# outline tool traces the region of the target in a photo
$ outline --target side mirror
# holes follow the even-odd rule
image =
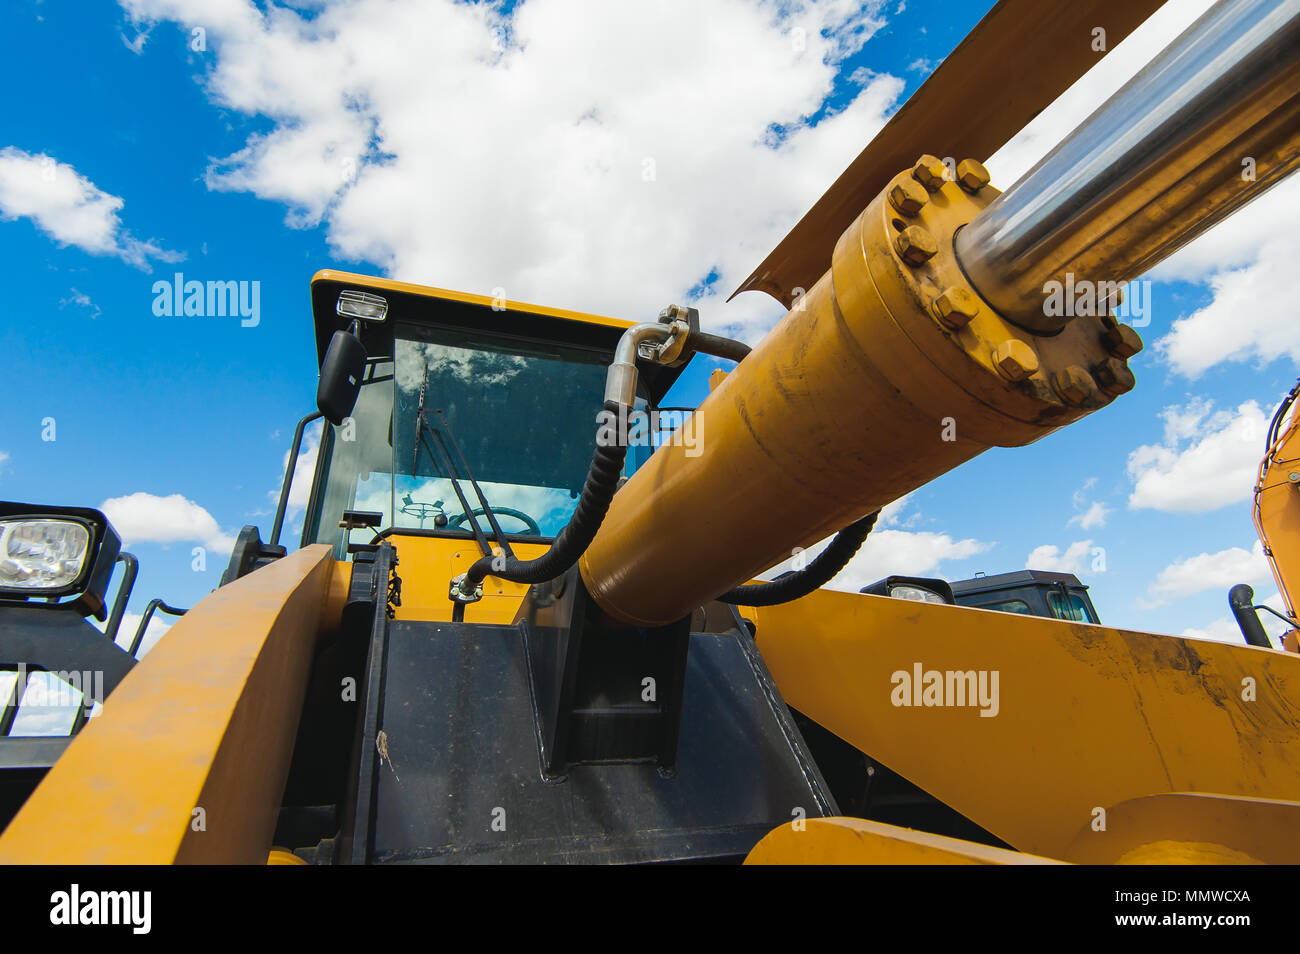
[[[321,365],[317,397],[317,407],[329,422],[337,426],[352,413],[359,394],[367,355],[359,338],[350,332],[339,330],[333,334]]]

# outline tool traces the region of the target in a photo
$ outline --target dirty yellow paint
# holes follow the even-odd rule
[[[787,703],[1020,850],[1060,859],[1097,811],[1143,796],[1187,792],[1288,801],[1300,801],[1300,658],[1285,652],[979,610],[822,590],[788,605],[740,611],[756,623],[756,642]],[[894,673],[913,674],[918,663],[924,671],[985,672],[990,689],[997,674],[996,716],[980,705],[896,705]]]
[[[1065,851],[1065,857],[1082,864],[1242,864],[1300,864],[1300,803],[1282,800],[1224,796],[1201,793],[1167,793],[1128,800],[1105,810],[1104,828],[1095,823],[1083,827]]]
[[[325,546],[313,544],[213,592],[179,620],[112,693],[100,712],[77,736],[0,837],[0,864],[68,864],[265,863],[268,859],[302,707],[313,650],[320,634],[338,623],[325,613],[337,611],[338,577],[345,578],[351,567],[334,562]]]

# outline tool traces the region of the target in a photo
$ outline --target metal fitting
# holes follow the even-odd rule
[[[938,247],[934,238],[925,228],[918,226],[910,226],[894,238],[894,242],[896,250],[906,263],[915,266],[923,264],[937,253]]]
[[[992,354],[992,362],[1002,376],[1008,381],[1015,382],[1025,379],[1037,371],[1039,364],[1037,355],[1031,347],[1018,339],[1008,339],[995,348]]]
[[[979,308],[978,300],[974,294],[966,288],[956,286],[945,289],[930,305],[932,314],[946,326],[953,329],[963,327],[978,314]]]
[[[1136,382],[1133,373],[1122,359],[1111,357],[1103,363],[1093,368],[1092,375],[1101,391],[1109,397],[1114,398],[1133,389]]]
[[[449,598],[454,602],[465,604],[477,602],[483,598],[483,586],[481,582],[471,590],[466,589],[466,573],[453,578],[449,585]]]
[[[1055,392],[1065,403],[1075,406],[1083,404],[1096,389],[1096,384],[1088,371],[1077,365],[1070,365],[1054,375],[1052,379],[1052,385]]]
[[[911,172],[913,178],[921,184],[927,191],[932,193],[939,190],[946,179],[946,166],[941,160],[934,156],[927,154],[921,156],[915,164]]]
[[[974,194],[991,182],[991,176],[982,163],[972,159],[963,159],[956,168],[956,179],[959,185],[969,193]]]
[[[638,375],[636,364],[639,357],[654,361],[659,351],[655,350],[647,354],[642,351],[642,344],[648,344],[655,348],[671,340],[680,319],[675,319],[671,325],[656,323],[641,323],[628,328],[623,334],[616,347],[614,360],[608,368],[605,395],[605,400],[629,408],[635,405],[636,390]]]
[[[1141,338],[1133,328],[1127,325],[1121,324],[1112,316],[1103,316],[1102,321],[1104,328],[1102,339],[1113,356],[1126,360],[1143,350],[1143,343]]]
[[[929,200],[928,191],[915,179],[900,176],[889,189],[888,196],[891,206],[902,215],[909,217],[914,217]]]

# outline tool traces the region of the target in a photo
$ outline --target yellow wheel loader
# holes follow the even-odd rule
[[[776,296],[790,310],[755,348],[703,331],[695,309],[673,305],[644,321],[596,316],[335,271],[319,271],[309,286],[320,374],[317,410],[298,423],[291,463],[308,424],[326,419],[299,548],[281,544],[292,462],[270,534],[244,527],[219,588],[187,611],[158,644],[138,662],[83,618],[97,616],[116,634],[125,598],[106,593],[115,562],[134,568],[108,521],[92,509],[6,504],[0,510],[0,693],[1,863],[655,863],[1300,863],[1300,655],[1270,646],[1247,587],[1231,597],[1248,644],[1230,645],[1106,627],[1067,580],[1028,578],[1071,604],[1055,618],[957,605],[951,589],[897,577],[859,594],[825,588],[872,531],[881,508],[994,446],[1023,446],[1123,399],[1141,338],[1117,316],[1122,286],[1290,173],[1300,161],[1300,0],[1221,0],[1021,179],[999,192],[982,163],[1097,60],[1095,28],[1114,46],[1159,5],[1154,0],[1000,1],[743,285]],[[1275,420],[1257,488],[1256,516],[1293,628],[1300,577],[1300,424],[1288,401]],[[75,707],[63,738],[21,736],[25,687],[74,674],[96,714]],[[686,363],[703,354],[728,364],[697,409],[669,411],[664,398]],[[833,534],[815,560],[771,581],[759,574]]]

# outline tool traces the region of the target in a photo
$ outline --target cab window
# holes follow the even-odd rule
[[[1049,607],[1055,617],[1062,620],[1094,623],[1098,622],[1085,601],[1078,595],[1074,593],[1068,593],[1064,595],[1058,592],[1047,593]]]
[[[1027,615],[1034,615],[1028,604],[1022,600],[1016,599],[982,604],[973,604],[974,608]]]

